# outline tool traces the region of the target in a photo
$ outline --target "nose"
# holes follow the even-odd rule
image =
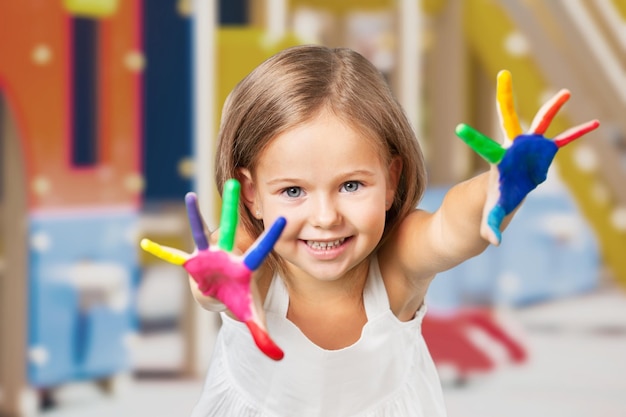
[[[342,217],[336,203],[332,198],[325,196],[319,196],[315,201],[311,208],[311,224],[319,228],[331,228],[340,224]]]

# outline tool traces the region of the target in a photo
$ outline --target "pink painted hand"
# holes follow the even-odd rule
[[[240,184],[232,178],[224,186],[222,211],[219,237],[217,247],[210,247],[205,232],[204,224],[199,211],[195,194],[189,192],[185,199],[192,233],[197,250],[191,255],[172,248],[161,246],[147,239],[141,240],[141,247],[148,252],[168,262],[183,266],[197,284],[200,291],[205,295],[215,298],[223,303],[237,319],[245,323],[250,331],[254,341],[261,351],[274,360],[281,360],[285,354],[273,341],[268,334],[263,321],[263,312],[258,308],[251,289],[252,273],[259,267],[270,252],[285,227],[286,222],[284,218],[278,218],[274,223],[242,257],[232,253],[237,225]]]

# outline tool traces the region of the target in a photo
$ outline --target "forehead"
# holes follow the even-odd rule
[[[384,165],[386,154],[382,146],[368,134],[364,133],[365,129],[357,129],[331,113],[323,112],[317,116],[278,135],[269,142],[258,158],[258,167],[282,166],[292,162],[307,166],[313,164],[322,164],[327,167],[334,163],[337,169],[341,167],[356,164]]]

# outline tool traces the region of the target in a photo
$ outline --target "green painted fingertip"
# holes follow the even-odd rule
[[[500,145],[487,136],[476,130],[467,124],[462,123],[456,126],[455,132],[459,138],[460,138],[478,154],[484,159],[491,164],[497,164],[501,161],[507,151]]]
[[[230,252],[234,248],[235,236],[238,220],[238,210],[241,184],[235,179],[228,179],[224,185],[220,225],[220,229],[218,243],[218,247],[223,250]]]

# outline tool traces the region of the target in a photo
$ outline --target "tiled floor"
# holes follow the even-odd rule
[[[445,386],[444,390],[450,417],[626,417],[626,295],[623,291],[614,289],[566,300],[513,311],[510,316],[524,331],[531,354],[530,362],[519,367],[503,368],[494,373],[473,379],[461,387]],[[145,416],[158,417],[187,416],[198,397],[202,381],[157,381],[132,382],[128,390],[113,398],[105,397],[91,386],[75,386],[60,395],[61,405],[57,410],[41,413],[46,417],[106,417]]]

